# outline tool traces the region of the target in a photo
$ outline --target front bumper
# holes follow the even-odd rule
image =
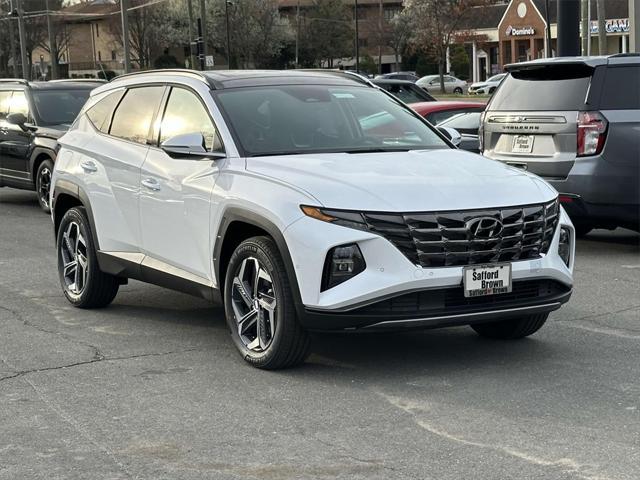
[[[306,309],[301,321],[309,330],[353,330],[358,329],[393,330],[409,328],[435,328],[489,322],[535,314],[547,313],[555,310],[568,301],[572,293],[572,288],[553,280],[515,281],[511,293],[485,297],[465,298],[462,286],[450,288],[419,291],[397,296],[355,309],[339,312],[329,312],[320,310]]]
[[[436,295],[454,295],[462,290],[463,266],[423,268],[414,264],[387,239],[373,233],[344,227],[303,216],[283,231],[296,275],[300,297],[299,313],[305,326],[309,328],[352,328],[388,320],[412,320],[430,317],[430,322],[470,323],[475,318],[486,317],[486,312],[508,308],[533,307],[537,308],[549,304],[549,312],[564,302],[562,295],[569,294],[573,283],[572,275],[575,255],[572,249],[569,267],[565,264],[558,254],[559,228],[555,231],[548,253],[539,259],[512,261],[512,278],[515,286],[528,281],[549,281],[565,289],[557,292],[562,298],[545,298],[543,303],[538,302],[543,296],[537,295],[526,298],[515,298],[507,305],[474,305],[472,311],[453,311],[453,304],[434,305],[434,309],[410,308],[399,315],[393,311],[381,312],[382,317],[376,317],[375,312],[361,309],[366,306],[375,305],[392,298],[401,298],[408,294],[418,292],[441,292]],[[357,242],[366,262],[366,270],[336,287],[321,292],[322,271],[327,253],[333,247]],[[568,227],[572,233],[572,246],[576,245],[572,224],[565,212],[561,210],[559,225]],[[475,317],[457,319],[433,319],[439,317],[472,313]]]

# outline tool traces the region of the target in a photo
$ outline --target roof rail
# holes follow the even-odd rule
[[[630,52],[626,53],[619,53],[610,55],[609,58],[615,58],[634,57],[639,57],[640,55],[640,53]]]
[[[317,68],[313,69],[296,69],[296,71],[316,72],[321,73],[332,74],[338,76],[345,77],[368,86],[372,87],[377,88],[369,79],[355,72],[348,71],[336,69],[320,69]]]
[[[25,85],[29,85],[29,83],[27,80],[20,78],[3,78],[5,79],[0,79],[0,83],[16,83]]]
[[[152,74],[156,74],[160,73],[165,74],[174,74],[183,75],[191,77],[196,77],[208,83],[208,79],[205,74],[199,71],[187,69],[153,69],[155,70],[150,70],[134,72],[127,73],[119,75],[113,78],[112,81],[139,75]]]
[[[49,83],[62,83],[66,82],[83,83],[108,83],[108,81],[103,79],[80,78],[77,79],[69,78],[71,79],[61,79],[49,80]]]

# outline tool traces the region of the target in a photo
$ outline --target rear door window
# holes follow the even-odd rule
[[[28,101],[23,91],[14,91],[11,99],[9,105],[9,114],[16,113],[21,113],[28,117],[29,113]]]
[[[600,110],[607,110],[640,109],[640,66],[636,65],[632,66],[619,66],[607,68],[600,100]]]
[[[543,111],[580,110],[584,107],[594,69],[585,65],[574,65],[564,65],[542,66],[538,68],[515,71],[506,77],[499,88],[491,99],[489,109],[496,111]]]
[[[137,143],[146,144],[150,133],[150,129],[155,113],[159,106],[165,87],[163,86],[152,86],[148,87],[138,87],[129,89],[117,108],[114,114],[111,126],[110,133],[113,136]]]
[[[12,93],[11,91],[0,91],[0,120],[6,118],[9,112],[9,105]]]

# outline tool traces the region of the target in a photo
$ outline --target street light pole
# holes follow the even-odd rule
[[[128,14],[127,0],[120,0],[121,14],[122,31],[123,39],[124,61],[124,72],[129,74],[131,67],[130,54],[129,37]]]
[[[26,50],[26,43],[24,23],[23,13],[24,13],[22,9],[21,0],[17,0],[18,25],[19,31],[20,48],[21,52],[22,72],[22,77],[27,80],[31,79],[30,78],[30,66],[27,65],[28,60]]]
[[[296,28],[295,51],[295,67],[299,69],[299,45],[300,23],[299,17],[300,11],[300,0],[297,0],[296,13]]]
[[[207,43],[207,38],[206,15],[206,9],[205,0],[200,0],[200,31],[201,43],[202,65],[203,66],[202,70],[206,70]]]
[[[187,0],[188,18],[189,43],[190,63],[189,67],[192,69],[196,69],[196,59],[194,53],[194,33],[193,22],[194,24],[193,15],[193,9],[192,0]]]
[[[355,64],[356,72],[360,73],[359,72],[359,29],[358,6],[358,0],[354,0],[355,2],[355,57],[356,55]]]
[[[9,20],[9,26],[10,44],[12,64],[13,77],[18,77],[18,71],[16,54],[15,35],[15,28],[12,16],[14,11],[13,4],[13,0],[10,0],[9,3],[10,15]]]
[[[47,19],[48,39],[50,52],[51,74],[51,79],[58,79],[57,64],[57,46],[54,37],[52,27],[51,17],[49,9],[49,0],[45,0],[46,15]]]

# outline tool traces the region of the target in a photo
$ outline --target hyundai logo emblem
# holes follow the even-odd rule
[[[491,239],[500,235],[503,230],[503,223],[494,217],[477,217],[466,222],[466,228],[474,238],[483,239]]]

